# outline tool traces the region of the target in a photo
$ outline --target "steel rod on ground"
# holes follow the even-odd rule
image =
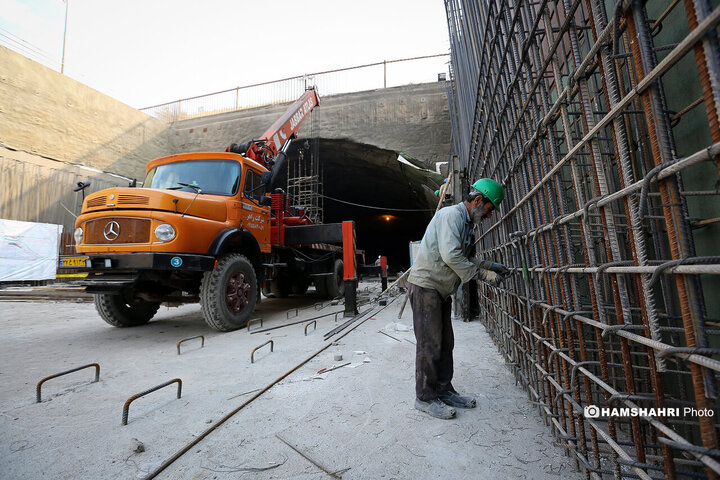
[[[170,457],[164,461],[152,472],[145,476],[145,480],[150,480],[156,477],[169,466],[199,443],[216,429],[243,409],[243,408],[262,396],[267,391],[332,346],[334,342],[328,342],[316,351],[262,389],[252,397],[227,414],[221,419],[191,441]],[[371,317],[368,317],[353,324],[348,331],[340,334],[336,341],[338,341],[348,335]],[[378,312],[387,307],[387,305],[379,308]]]

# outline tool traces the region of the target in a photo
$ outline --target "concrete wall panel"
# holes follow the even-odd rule
[[[326,139],[349,139],[355,142],[395,151],[401,151],[426,162],[429,166],[449,160],[451,134],[445,82],[438,82],[323,97],[321,91],[321,106],[301,126],[299,137],[320,137]],[[288,103],[180,121],[172,125],[171,143],[173,151],[209,151],[222,150],[231,143],[241,143],[257,137],[281,115]]]
[[[91,170],[85,167],[71,165],[24,152],[12,150],[0,147],[0,218],[13,220],[59,224],[64,225],[62,246],[70,244],[74,227],[75,215],[80,214],[82,193],[72,191],[79,181],[92,181],[85,194],[115,186],[128,186],[126,179]],[[69,254],[74,252],[64,251]]]
[[[84,165],[133,177],[144,177],[145,163],[150,159],[170,153],[167,124],[141,112],[6,48],[0,46],[0,143],[9,147],[61,160],[65,162]]]

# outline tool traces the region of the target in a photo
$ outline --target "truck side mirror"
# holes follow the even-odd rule
[[[83,191],[88,188],[91,184],[93,182],[89,181],[85,182],[79,181],[81,182],[77,182],[77,187],[73,189],[74,192]]]
[[[92,182],[89,179],[86,183],[81,181],[77,182],[77,187],[72,190],[75,192],[81,191],[82,192],[83,200],[84,202],[85,196],[85,190],[90,186]]]
[[[262,196],[260,199],[260,205],[266,207],[270,207],[272,204],[272,198],[268,196]]]

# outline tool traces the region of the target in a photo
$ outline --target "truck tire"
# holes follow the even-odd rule
[[[113,326],[118,327],[132,327],[147,324],[150,320],[157,312],[161,304],[139,300],[127,301],[122,294],[115,294],[103,293],[94,295],[94,301],[96,309],[104,321]]]
[[[325,277],[327,297],[331,299],[344,296],[344,266],[343,261],[338,259],[335,262],[333,270],[333,275]]]
[[[228,254],[220,258],[215,269],[204,273],[200,290],[200,303],[203,316],[208,326],[216,330],[225,332],[245,327],[256,305],[258,284],[254,269],[248,258],[241,254]]]

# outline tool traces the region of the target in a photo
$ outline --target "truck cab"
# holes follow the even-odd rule
[[[132,326],[147,323],[157,311],[161,303],[182,303],[200,301],[206,321],[217,330],[232,330],[246,323],[259,297],[259,287],[263,281],[262,254],[270,254],[270,198],[265,196],[262,187],[262,176],[268,169],[240,154],[221,152],[200,152],[161,157],[148,163],[143,188],[110,188],[88,195],[76,223],[75,237],[77,252],[89,256],[91,270],[85,282],[88,292],[94,293],[97,309],[105,321],[116,326]]]

